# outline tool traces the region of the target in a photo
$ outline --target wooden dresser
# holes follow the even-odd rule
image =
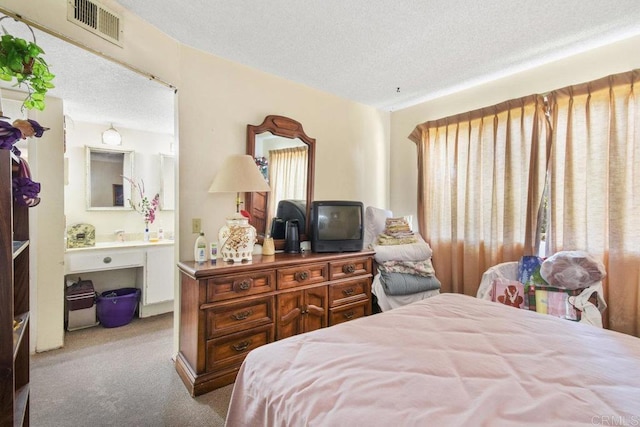
[[[278,254],[271,256],[254,256],[252,262],[240,263],[209,262],[201,264],[192,262],[179,262],[181,289],[180,339],[179,351],[176,361],[176,369],[193,397],[234,382],[239,368],[247,353],[253,349],[273,341],[361,317],[371,314],[371,291],[373,251],[359,252],[322,254],[311,253],[299,254]]]

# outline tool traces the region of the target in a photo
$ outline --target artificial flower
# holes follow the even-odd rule
[[[129,205],[137,212],[143,214],[146,227],[154,222],[157,210],[159,206],[159,195],[157,192],[151,200],[146,196],[143,179],[138,182],[130,178],[122,176],[132,185],[134,194],[138,194],[140,200],[138,202],[134,202],[132,198],[128,199]]]

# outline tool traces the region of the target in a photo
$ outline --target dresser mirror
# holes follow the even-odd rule
[[[134,150],[93,147],[86,146],[86,190],[87,210],[128,210],[132,209],[127,201],[131,198],[131,186],[123,177],[133,178]]]
[[[171,154],[164,154],[160,153],[160,209],[166,211],[171,210],[175,210],[175,156]]]
[[[300,230],[301,240],[308,240],[310,209],[313,199],[315,140],[306,135],[300,123],[284,116],[268,115],[260,125],[247,125],[247,153],[256,159],[256,163],[271,186],[271,192],[245,194],[245,208],[251,216],[250,222],[257,230],[259,242],[266,234],[270,234],[272,221],[276,216],[279,200],[296,200],[297,206],[304,206],[305,226]],[[274,239],[276,249],[284,248],[284,239]]]

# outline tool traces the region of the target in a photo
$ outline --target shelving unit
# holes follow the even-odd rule
[[[17,158],[8,150],[0,149],[0,426],[29,426],[29,420],[29,291],[29,240],[28,207],[14,205],[12,193],[12,178],[17,171]]]

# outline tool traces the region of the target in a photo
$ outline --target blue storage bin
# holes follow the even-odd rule
[[[102,292],[97,298],[96,307],[98,319],[103,326],[109,328],[117,327],[125,325],[131,322],[135,314],[142,290],[135,288],[123,288]]]

